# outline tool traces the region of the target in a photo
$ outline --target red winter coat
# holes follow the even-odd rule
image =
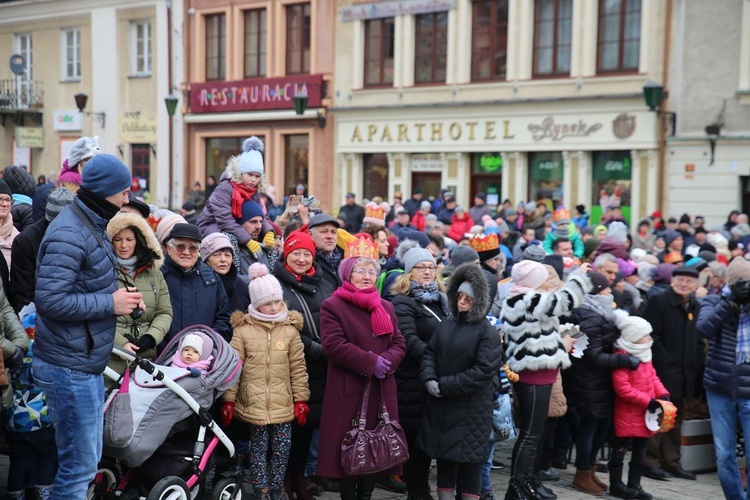
[[[454,213],[452,217],[452,224],[448,236],[458,243],[464,236],[473,227],[474,223],[467,211],[461,219]]]
[[[426,226],[426,218],[422,211],[418,210],[414,215],[411,220],[411,224],[415,226],[419,231],[424,231]]]
[[[338,297],[331,296],[322,303],[320,315],[320,333],[323,350],[328,360],[328,367],[320,430],[318,466],[317,475],[329,478],[345,478],[341,465],[340,447],[345,435],[352,427],[352,422],[357,416],[367,380],[372,376],[367,418],[367,429],[374,429],[378,422],[381,383],[383,388],[383,394],[391,419],[398,419],[397,386],[394,373],[404,358],[406,351],[405,341],[398,328],[398,324],[392,303],[381,300],[392,321],[395,334],[374,336],[371,327],[370,313]],[[379,354],[392,363],[388,376],[381,381],[372,375]],[[401,475],[401,465],[379,473],[384,476]]]
[[[615,436],[620,437],[649,437],[657,433],[648,430],[645,424],[645,413],[650,400],[665,395],[669,395],[667,390],[659,379],[651,362],[641,362],[636,371],[629,368],[617,368],[612,370],[613,385],[615,394],[614,409],[614,418]],[[615,353],[626,353],[620,350]]]

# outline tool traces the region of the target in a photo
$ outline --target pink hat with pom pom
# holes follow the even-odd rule
[[[248,270],[248,274],[250,279],[249,288],[249,292],[252,305],[256,308],[270,302],[283,300],[283,293],[280,285],[278,281],[273,275],[269,274],[269,270],[265,265],[258,263],[253,263]]]

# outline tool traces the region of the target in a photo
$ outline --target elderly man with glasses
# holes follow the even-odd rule
[[[168,286],[173,312],[173,321],[161,348],[183,329],[196,324],[203,324],[211,327],[228,341],[231,340],[232,330],[229,322],[230,314],[226,292],[219,278],[211,267],[199,260],[200,233],[195,225],[180,223],[174,226],[167,239],[167,254],[161,269]]]

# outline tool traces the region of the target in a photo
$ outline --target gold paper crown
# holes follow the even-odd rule
[[[371,218],[376,219],[385,220],[386,217],[385,210],[382,206],[377,205],[371,202],[366,208],[365,214],[365,218]]]
[[[553,217],[554,221],[557,222],[563,219],[571,220],[571,216],[570,211],[564,208],[559,208],[554,212]]]
[[[477,235],[470,239],[470,244],[471,248],[478,252],[481,252],[498,249],[499,247],[499,239],[496,233],[491,233],[487,235]]]
[[[378,247],[373,240],[365,236],[361,236],[347,244],[345,249],[344,258],[356,257],[373,259],[374,260],[378,260],[379,256]]]

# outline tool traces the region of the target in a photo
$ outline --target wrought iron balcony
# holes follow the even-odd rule
[[[18,79],[0,79],[0,125],[5,126],[6,117],[10,116],[16,124],[23,125],[25,116],[29,116],[38,123],[41,123],[41,119],[43,104],[43,86],[41,81],[33,81]]]

